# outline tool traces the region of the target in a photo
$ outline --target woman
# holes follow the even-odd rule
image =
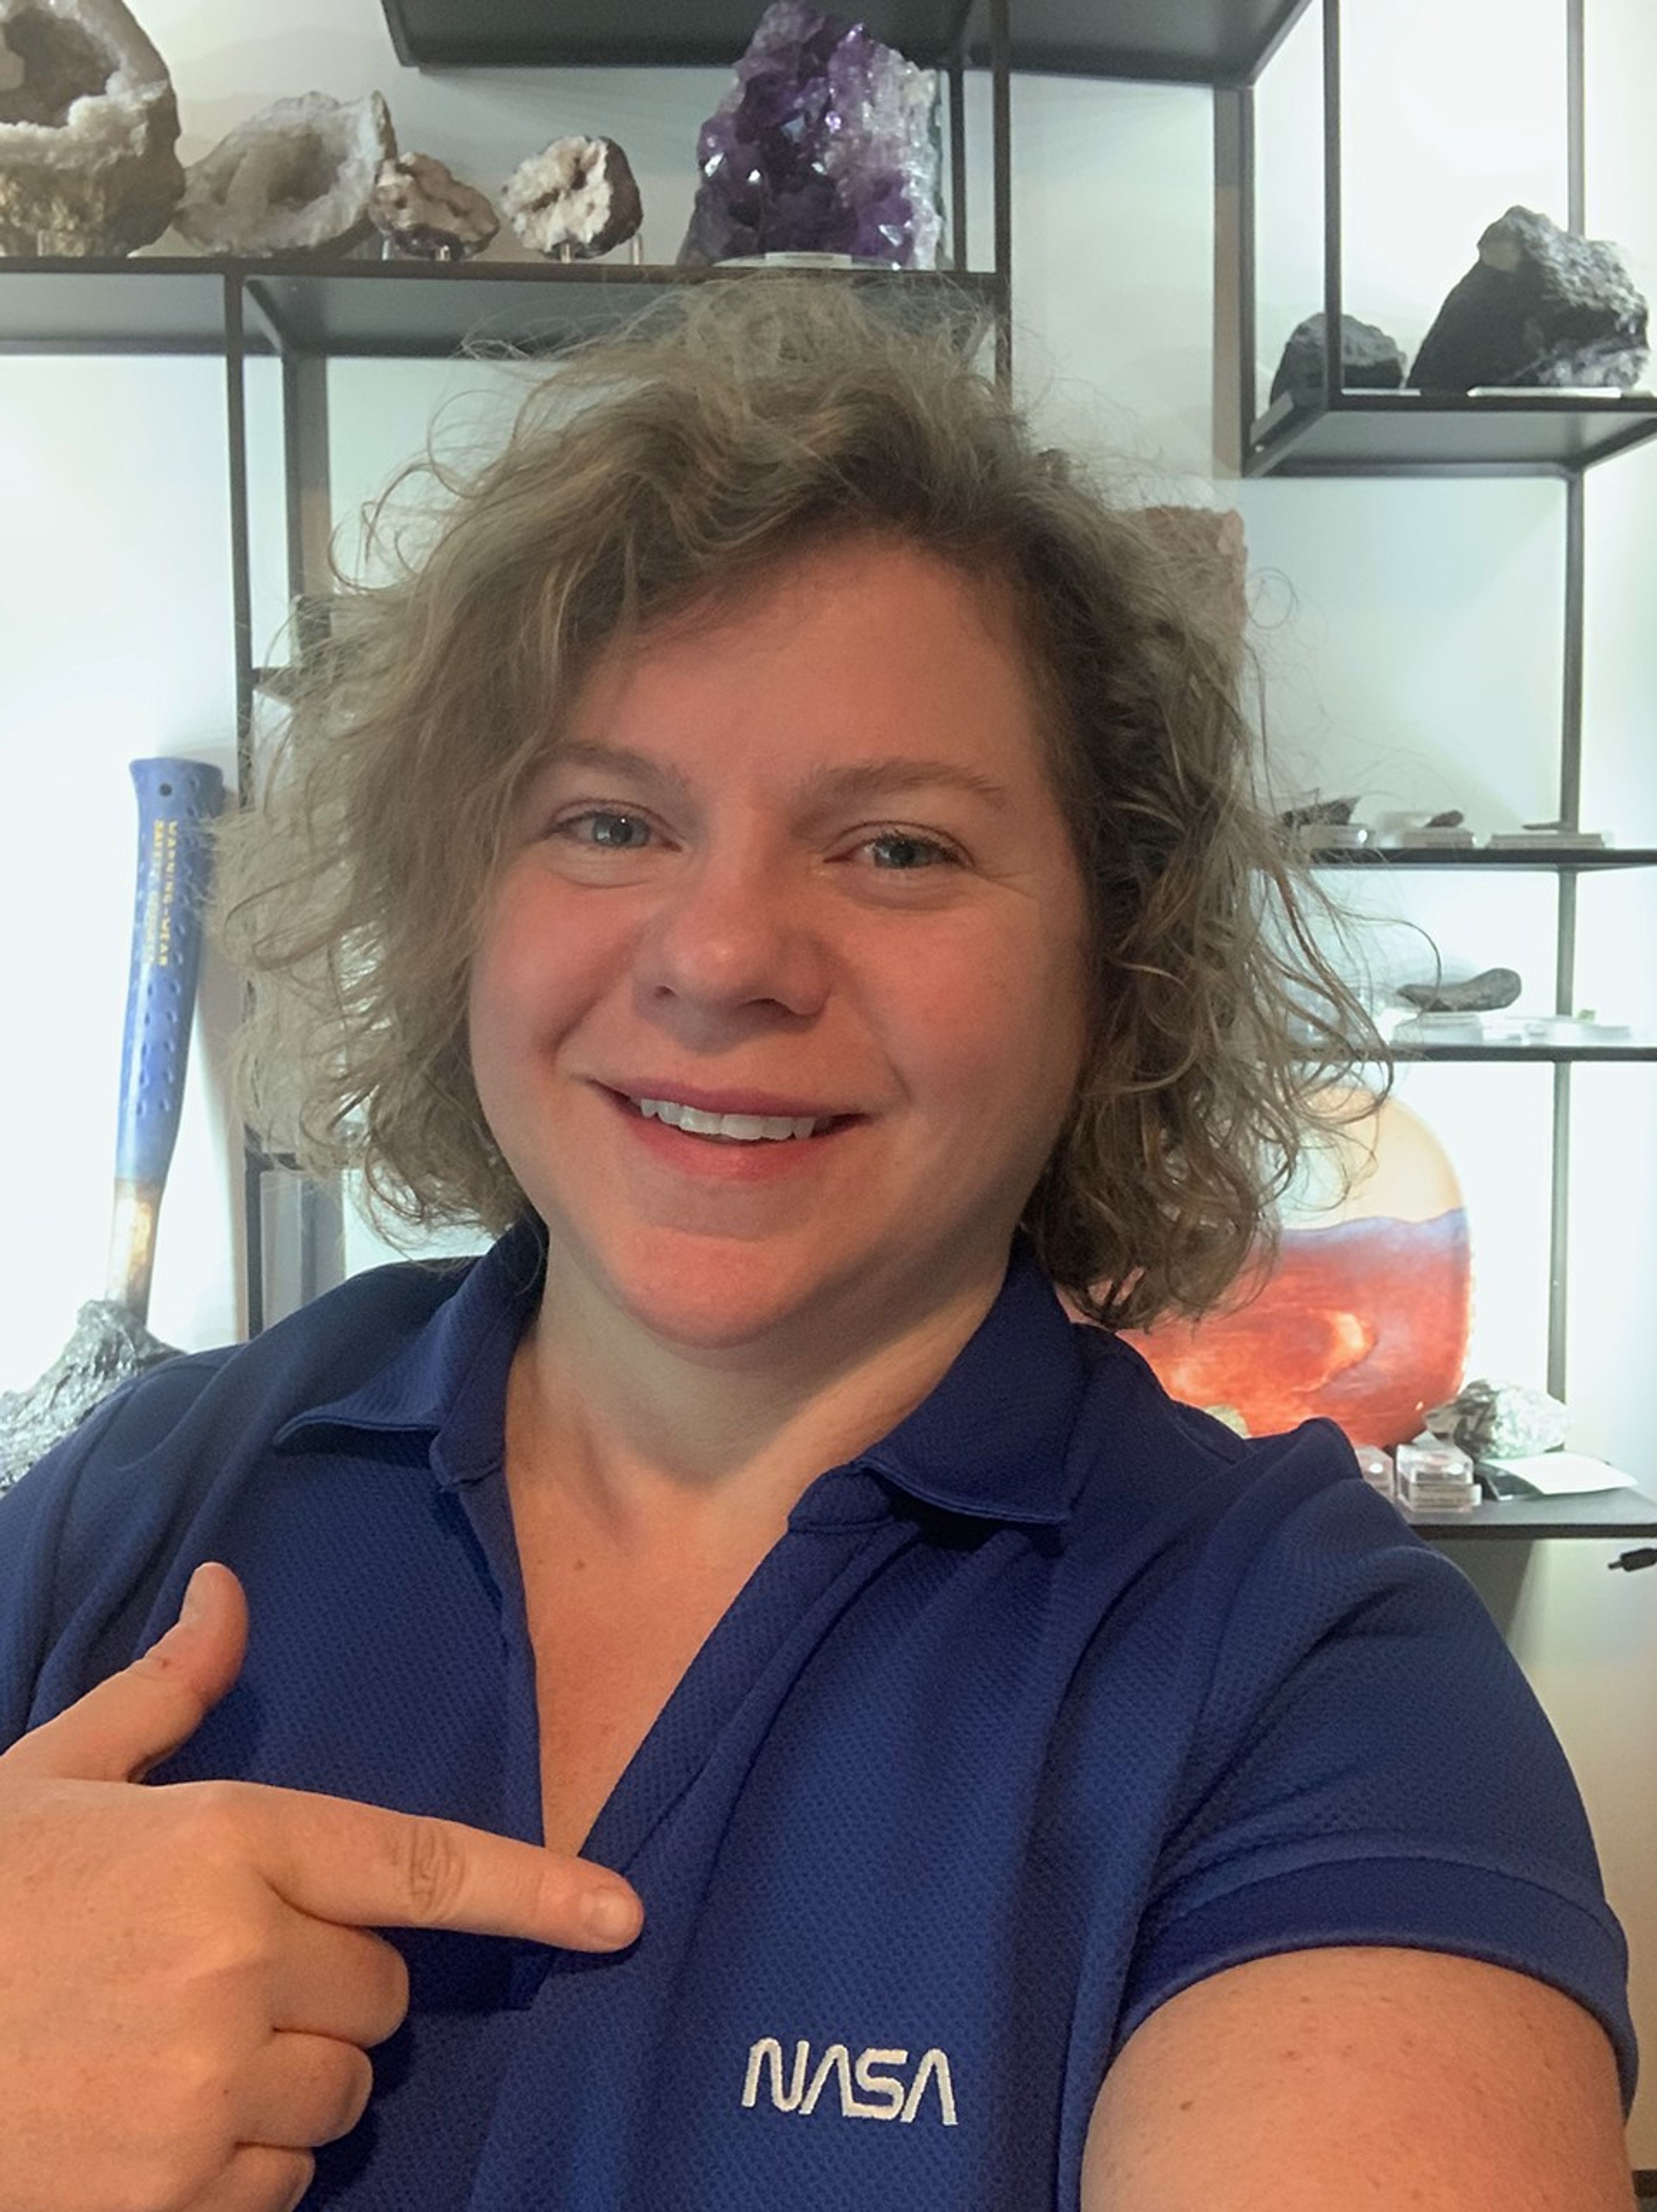
[[[5,1501],[0,1942],[7,2212],[90,2206],[613,2207],[1324,2207],[1338,2201],[1596,2208],[1626,2202],[1611,2038],[1630,2066],[1621,1946],[1564,1762],[1475,1599],[1360,1481],[1332,1430],[1249,1444],[1165,1396],[1109,1326],[1211,1304],[1254,1246],[1319,1084],[1363,1034],[1263,827],[1225,639],[1206,639],[1143,532],[1047,455],[949,343],[897,333],[846,293],[743,283],[564,368],[402,580],[346,605],[257,824],[232,840],[222,875],[230,942],[263,983],[254,1096],[265,1124],[313,1167],[358,1164],[383,1206],[501,1232],[480,1262],[360,1278],[240,1351],[179,1360],[110,1406]]]

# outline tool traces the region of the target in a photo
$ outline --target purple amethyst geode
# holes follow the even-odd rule
[[[701,184],[678,261],[691,266],[774,252],[833,252],[895,267],[931,268],[937,264],[941,231],[936,73],[915,65],[857,26],[792,0],[779,0],[767,9],[735,73],[735,82],[700,132],[697,152]]]

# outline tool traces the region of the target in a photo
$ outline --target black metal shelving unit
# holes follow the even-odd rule
[[[1377,0],[1315,0],[1322,46],[1323,309],[1326,334],[1322,397],[1314,403],[1285,398],[1260,411],[1257,403],[1254,79],[1217,89],[1215,124],[1216,204],[1232,216],[1223,227],[1237,310],[1235,453],[1243,475],[1357,479],[1542,475],[1561,483],[1564,550],[1562,625],[1564,647],[1557,817],[1569,830],[1580,826],[1582,786],[1586,581],[1586,478],[1590,470],[1657,436],[1657,394],[1608,392],[1603,398],[1516,390],[1448,395],[1344,389],[1341,337],[1343,305],[1342,29],[1348,11]],[[1400,1048],[1399,1060],[1543,1062],[1553,1069],[1547,1389],[1566,1395],[1566,1297],[1569,1252],[1569,1190],[1573,1068],[1591,1062],[1646,1062],[1657,1056],[1649,1042],[1620,1044]],[[1654,864],[1651,852],[1560,848],[1553,852],[1328,850],[1315,856],[1320,865],[1482,870],[1525,867],[1552,872],[1559,881],[1552,1006],[1568,1015],[1575,1003],[1579,887],[1585,873]],[[1585,0],[1559,0],[1568,159],[1567,228],[1582,232],[1586,202]]]
[[[1558,818],[1575,824],[1581,792],[1584,471],[1657,434],[1657,399],[1504,394],[1448,401],[1341,392],[1337,355],[1340,307],[1340,33],[1342,9],[1376,0],[877,0],[861,16],[874,33],[944,74],[951,131],[953,281],[996,318],[1005,338],[1011,297],[1010,76],[1016,69],[1213,87],[1217,199],[1235,254],[1240,334],[1239,453],[1246,473],[1345,477],[1541,473],[1563,479],[1566,505],[1565,670]],[[226,362],[240,738],[245,759],[251,738],[254,680],[249,605],[246,365],[262,356],[280,361],[287,458],[288,584],[296,599],[319,585],[316,514],[326,512],[326,362],[337,357],[440,358],[475,342],[538,350],[582,335],[696,273],[620,264],[557,264],[185,260],[148,257],[124,262],[0,262],[0,351],[216,354]],[[1326,404],[1278,410],[1257,425],[1253,401],[1253,88],[1287,33],[1311,7],[1321,13],[1325,55],[1325,307],[1332,337]],[[382,0],[399,58],[423,69],[730,66],[752,33],[752,0]],[[1657,864],[1654,851],[1360,850],[1319,854],[1320,866],[1553,872],[1561,884],[1555,1006],[1567,1012],[1574,997],[1577,883],[1587,872]],[[1553,1253],[1550,1299],[1550,1387],[1563,1388],[1570,1071],[1580,1062],[1657,1058],[1657,1044],[1416,1048],[1423,1059],[1543,1062],[1554,1079]],[[994,252],[987,270],[967,270],[964,72],[980,66],[991,71]],[[1583,0],[1561,0],[1568,35],[1572,227],[1583,219]],[[1529,1533],[1587,1533],[1595,1516],[1574,1512],[1542,1524],[1531,1506],[1500,1509]],[[945,278],[906,272],[885,279],[923,292]],[[251,1248],[259,1234],[257,1201],[248,1215]]]
[[[1254,83],[1271,53],[1268,48],[1247,81],[1219,88],[1216,116],[1217,186],[1236,207],[1234,278],[1239,308],[1237,453],[1245,475],[1323,476],[1556,474],[1575,482],[1590,467],[1657,434],[1657,394],[1607,392],[1602,398],[1519,390],[1453,395],[1409,391],[1388,393],[1345,387],[1342,362],[1343,264],[1342,27],[1346,9],[1377,0],[1317,0],[1322,41],[1324,239],[1320,308],[1326,317],[1323,392],[1318,401],[1282,399],[1260,410],[1256,392]],[[1584,43],[1586,0],[1561,0],[1569,150],[1568,228],[1582,231],[1586,195]]]

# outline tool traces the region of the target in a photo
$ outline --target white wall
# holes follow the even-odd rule
[[[1291,779],[1393,806],[1460,805],[1484,829],[1553,812],[1557,769],[1563,497],[1551,482],[1298,483],[1217,482],[1210,97],[1200,90],[1035,79],[1015,87],[1015,272],[1021,384],[1053,434],[1125,455],[1136,490],[1240,506],[1249,529],[1271,720]],[[124,762],[139,751],[186,750],[229,763],[232,730],[221,372],[212,362],[7,360],[0,439],[9,526],[0,536],[4,758],[15,825],[0,882],[0,1031],[12,1040],[0,1094],[0,1150],[13,1163],[0,1313],[1,1388],[27,1381],[57,1350],[79,1298],[100,1284],[132,859]],[[1505,0],[1499,39],[1473,0],[1348,0],[1348,305],[1414,347],[1487,222],[1515,198],[1564,216],[1562,0]],[[277,17],[245,0],[141,0],[139,14],[173,71],[189,161],[278,93],[385,91],[404,147],[434,152],[492,189],[520,157],[566,130],[609,131],[628,147],[645,190],[646,258],[671,259],[690,206],[693,137],[724,82],[717,72],[421,75],[398,67],[375,0],[296,0]],[[1478,1575],[1573,1753],[1636,1953],[1636,2005],[1657,2040],[1656,1577],[1607,1576],[1610,1544],[1496,1547]],[[1657,1215],[1653,1071],[1605,1068],[1578,1079],[1570,1353],[1579,1441],[1620,1458],[1657,1487],[1644,1385],[1654,1305],[1642,1231]],[[1411,1070],[1405,1091],[1449,1143],[1467,1188],[1478,1273],[1474,1368],[1536,1380],[1544,1352],[1548,1081],[1539,1069]],[[1651,449],[1599,471],[1591,483],[1587,817],[1629,842],[1657,842],[1657,775],[1648,744],[1657,632],[1650,620],[1657,457]],[[165,1338],[197,1346],[236,1331],[235,1164],[214,1036],[234,1017],[234,989],[216,972],[161,1243],[152,1322]],[[1261,103],[1261,388],[1290,327],[1320,301],[1315,34],[1309,18],[1269,73]],[[1645,122],[1657,68],[1657,15],[1646,0],[1590,0],[1591,226],[1618,237],[1648,290],[1657,285],[1657,163]],[[440,403],[460,423],[501,403],[479,368],[342,363],[330,378],[335,512],[349,514],[422,441]],[[1433,932],[1448,959],[1519,966],[1537,1007],[1549,994],[1552,879],[1433,878],[1363,886],[1388,922],[1382,962],[1409,963],[1403,922]],[[1644,876],[1583,887],[1583,1000],[1657,1027],[1657,883]],[[255,392],[259,512],[276,514],[275,394],[268,379]],[[1657,2167],[1657,2088],[1636,2112],[1635,2163]],[[280,619],[280,569],[265,562],[259,628]],[[972,194],[978,257],[988,245],[983,175]],[[982,86],[973,88],[974,144],[985,145]],[[354,1232],[354,1264],[377,1249]]]

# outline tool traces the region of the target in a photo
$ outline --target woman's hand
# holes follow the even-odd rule
[[[624,1882],[583,1862],[457,1825],[319,1796],[234,1782],[140,1787],[144,1773],[182,1744],[237,1677],[247,1636],[245,1598],[228,1569],[208,1565],[193,1580],[179,1622],[144,1656],[0,1758],[0,2212],[281,2212],[300,2199],[313,2176],[312,2148],[349,2131],[362,2113],[373,2084],[367,2050],[394,2032],[407,2008],[406,1970],[396,1948],[369,1929],[389,1925],[470,1930],[596,1951],[619,1948],[637,1935],[641,1908]]]

